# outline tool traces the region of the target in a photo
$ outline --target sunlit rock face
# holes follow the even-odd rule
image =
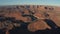
[[[55,7],[55,6],[43,6],[43,5],[20,5],[20,6],[16,6],[14,5],[14,6],[2,6],[2,7],[0,7],[0,29],[3,29],[6,28],[6,29],[10,30],[15,27],[14,26],[19,27],[21,26],[21,23],[28,23],[29,25],[27,26],[27,28],[30,31],[34,32],[38,30],[52,29],[52,27],[51,27],[52,25],[50,26],[49,21],[48,24],[44,20],[47,19],[53,21],[53,22],[50,23],[52,24],[54,22],[56,24],[57,27],[60,27],[60,7]],[[11,19],[13,17],[14,19]],[[48,24],[49,24],[49,25]],[[54,27],[54,26],[53,27]]]
[[[33,22],[28,25],[28,30],[34,32],[38,30],[40,30],[51,29],[51,27],[46,24],[43,20],[38,20],[34,22]]]

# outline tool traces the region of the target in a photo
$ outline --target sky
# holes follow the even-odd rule
[[[56,6],[60,6],[60,0],[0,0],[0,6],[11,5],[49,5]]]

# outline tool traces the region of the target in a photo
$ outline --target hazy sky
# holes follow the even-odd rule
[[[0,0],[0,6],[3,5],[51,5],[56,6],[60,6],[60,0]]]

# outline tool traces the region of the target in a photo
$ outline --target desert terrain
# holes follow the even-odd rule
[[[45,29],[49,30],[53,29],[54,30],[55,29],[56,31],[59,27],[60,29],[60,7],[55,6],[51,6],[37,5],[24,5],[16,6],[18,5],[15,5],[11,6],[0,6],[0,29],[4,31],[5,31],[6,34],[10,34],[8,32],[16,27],[23,27],[25,27],[21,25],[25,25],[28,24],[25,28],[26,28],[27,26],[27,30],[31,32],[35,32],[41,30],[42,31],[43,30],[47,30]],[[23,29],[25,29],[23,28],[21,28]]]

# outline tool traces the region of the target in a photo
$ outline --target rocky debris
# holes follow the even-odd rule
[[[16,28],[16,26],[20,26],[21,25],[12,18],[3,17],[5,18],[5,22],[4,19],[0,18],[2,19],[2,23],[0,20],[0,29],[4,29],[4,28],[8,29],[12,29],[14,25]]]

